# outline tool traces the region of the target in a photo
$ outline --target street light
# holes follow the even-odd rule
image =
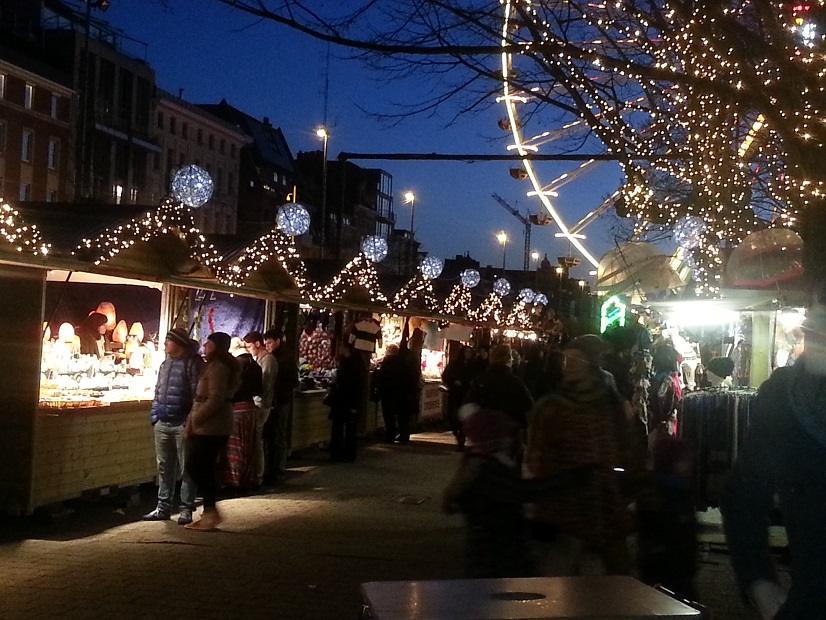
[[[322,185],[321,210],[321,245],[320,254],[323,258],[326,239],[326,222],[327,218],[326,211],[327,187],[327,170],[328,148],[328,141],[329,135],[325,127],[320,127],[316,132],[317,136],[323,140]]]
[[[508,239],[508,234],[504,231],[500,231],[496,236],[497,241],[502,244],[503,250],[503,275],[506,268],[506,246]]]
[[[414,225],[415,205],[415,195],[412,191],[407,191],[404,195],[404,204],[411,204],[411,222],[410,227],[411,237],[413,234]]]
[[[538,262],[540,257],[540,253],[538,251],[534,250],[531,254],[531,258],[534,262],[534,263]]]

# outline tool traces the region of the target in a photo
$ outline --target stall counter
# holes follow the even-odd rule
[[[150,419],[151,400],[117,402],[107,406],[59,409],[38,407],[35,423],[35,444],[30,509],[77,497],[86,491],[117,486],[130,486],[153,481],[156,475],[154,440]]]

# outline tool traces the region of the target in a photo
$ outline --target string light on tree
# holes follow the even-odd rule
[[[417,274],[397,292],[390,304],[391,308],[397,311],[404,311],[412,307],[415,302],[420,302],[416,305],[417,309],[423,308],[430,312],[434,311],[438,306],[438,301],[435,296],[432,284],[432,279],[426,277],[422,274]]]
[[[336,275],[332,282],[318,291],[316,300],[330,302],[336,302],[353,287],[360,286],[368,292],[372,303],[387,303],[387,298],[379,289],[378,276],[372,261],[362,254],[359,254],[348,263],[340,273]]]
[[[699,246],[702,241],[702,236],[706,229],[706,224],[701,218],[694,216],[686,216],[677,221],[673,229],[674,239],[678,246],[686,250],[693,249]]]
[[[232,287],[242,287],[251,274],[257,271],[268,261],[275,260],[279,265],[293,280],[297,289],[312,295],[314,286],[307,277],[306,268],[291,237],[277,229],[255,241],[250,247],[246,248],[238,258],[228,265],[222,265],[217,271],[218,280]]]
[[[450,293],[443,303],[441,310],[446,315],[459,317],[467,316],[471,309],[472,298],[469,288],[463,284],[457,284],[452,289]]]
[[[172,184],[172,190],[173,194],[178,201],[191,208],[199,208],[206,204],[210,199],[213,193],[214,184],[208,172],[196,165],[189,165],[181,168],[176,172]]]
[[[502,297],[498,294],[492,291],[485,299],[480,306],[476,310],[469,313],[471,320],[478,322],[489,322],[498,325],[503,324],[505,318]]]

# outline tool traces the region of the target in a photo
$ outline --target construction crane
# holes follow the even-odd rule
[[[497,202],[507,210],[518,220],[524,225],[524,261],[523,270],[528,271],[530,267],[531,225],[544,225],[549,222],[549,218],[544,218],[540,219],[539,216],[533,216],[529,214],[525,216],[496,193],[493,193],[492,196]]]

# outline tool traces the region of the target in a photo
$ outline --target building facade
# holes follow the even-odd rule
[[[69,75],[61,80],[54,70],[16,55],[10,50],[0,49],[0,198],[17,201],[47,201],[52,202],[66,200],[71,192],[70,180],[73,175],[71,152],[72,144],[71,112],[74,93],[68,85]]]
[[[204,109],[168,92],[157,88],[154,129],[154,140],[161,150],[152,156],[150,176],[152,187],[151,204],[157,203],[169,193],[174,175],[181,167],[192,164],[199,166],[209,173],[214,183],[212,199],[194,213],[195,224],[205,233],[224,234],[235,234],[237,230],[240,165],[242,151],[251,141],[249,137],[234,126],[208,112]]]

